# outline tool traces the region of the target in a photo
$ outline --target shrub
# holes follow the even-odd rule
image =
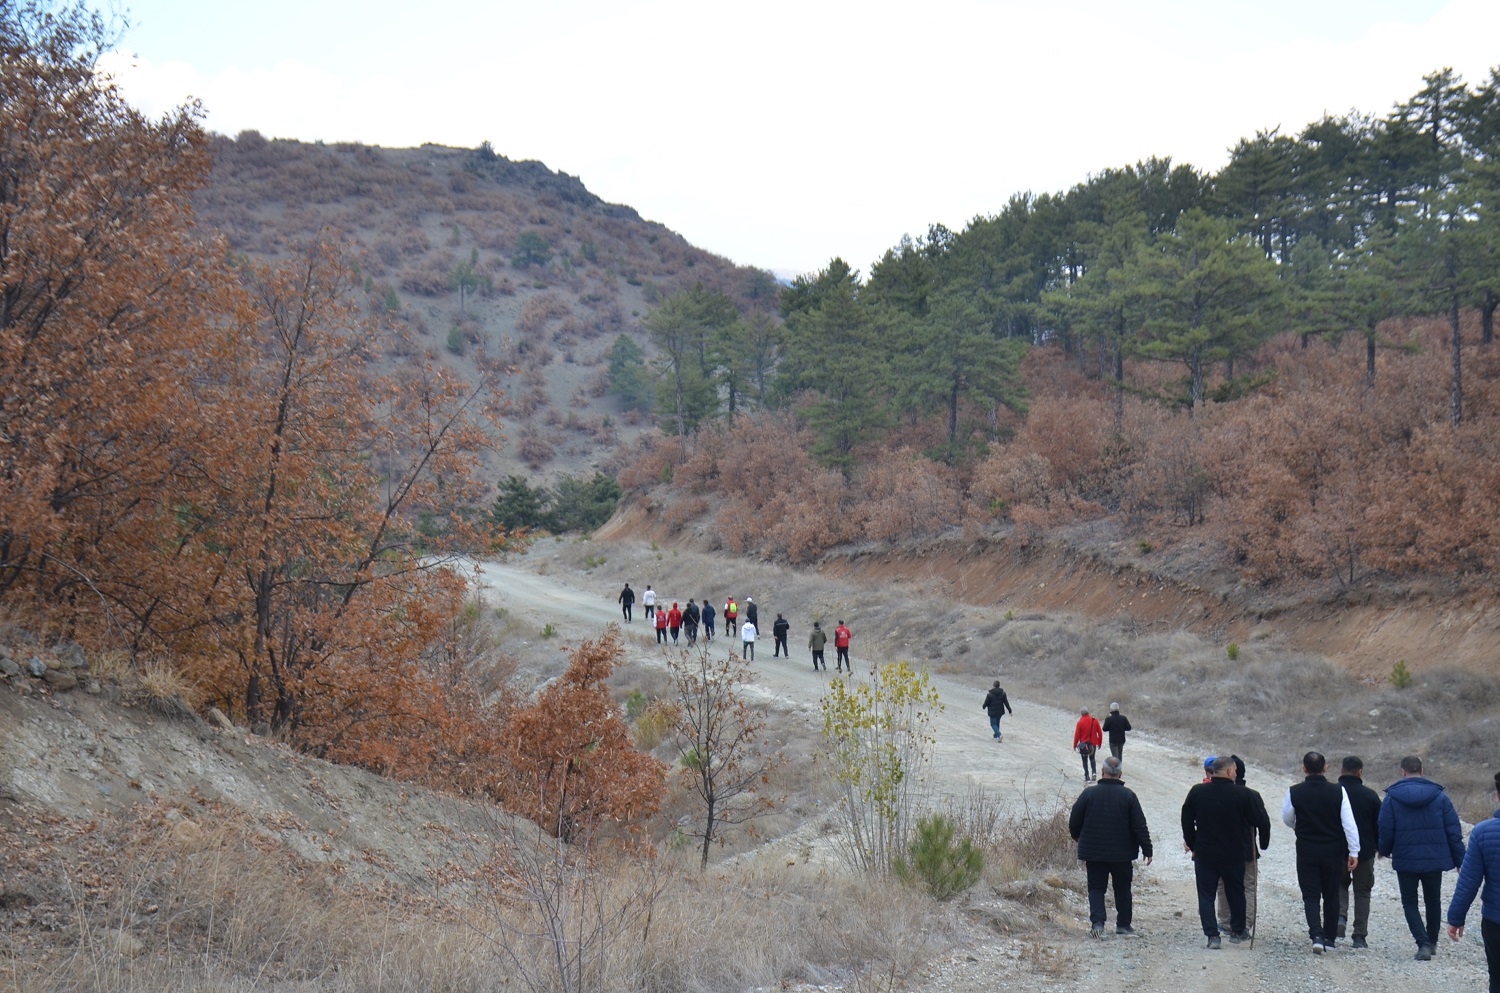
[[[919,818],[907,856],[897,856],[892,862],[892,869],[897,878],[907,885],[923,885],[936,900],[948,900],[978,883],[983,871],[984,863],[983,853],[968,836],[959,837],[955,824],[942,814],[935,814]]]
[[[1230,661],[1234,661],[1238,659],[1240,654],[1240,647],[1236,642],[1231,642],[1226,647],[1226,655]]]
[[[463,355],[465,351],[465,339],[463,331],[458,325],[453,325],[447,335],[447,349],[453,354],[459,356]]]
[[[1407,689],[1413,685],[1413,677],[1404,659],[1396,662],[1392,669],[1390,680],[1392,686],[1398,689]]]

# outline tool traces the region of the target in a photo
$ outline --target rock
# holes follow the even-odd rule
[[[144,950],[144,944],[128,932],[121,929],[113,929],[106,934],[106,945],[122,957],[131,958],[139,956]]]
[[[33,677],[42,678],[47,671],[47,665],[45,661],[36,655],[32,655],[28,660],[26,664],[26,669]]]
[[[42,678],[57,692],[68,692],[78,687],[78,679],[71,671],[63,669],[46,669]]]
[[[7,676],[17,676],[21,674],[22,670],[21,666],[8,657],[0,656],[0,675]]]
[[[66,667],[74,669],[87,669],[87,660],[83,648],[73,641],[60,642],[51,649],[53,655]]]
[[[235,730],[233,723],[218,707],[215,706],[210,708],[208,716],[211,722],[220,728],[227,731],[231,731]]]

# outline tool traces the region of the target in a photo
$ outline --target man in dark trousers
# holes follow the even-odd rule
[[[1102,723],[1102,730],[1107,736],[1110,751],[1113,757],[1122,759],[1124,746],[1126,738],[1126,732],[1132,730],[1130,723],[1126,717],[1120,713],[1120,705],[1116,703],[1110,703],[1110,713]]]
[[[1078,843],[1077,858],[1085,862],[1092,938],[1102,938],[1106,921],[1106,890],[1112,881],[1114,890],[1117,936],[1133,936],[1133,900],[1131,888],[1134,862],[1138,854],[1144,855],[1146,865],[1151,864],[1153,851],[1148,828],[1138,797],[1123,785],[1121,760],[1111,757],[1104,760],[1098,785],[1084,790],[1072,807],[1069,819],[1069,834]]]
[[[752,597],[747,597],[743,608],[744,620],[756,626],[758,632],[760,629],[758,614],[758,607],[754,602]]]
[[[1463,937],[1467,914],[1476,895],[1481,899],[1481,933],[1487,961],[1490,993],[1500,993],[1500,808],[1492,817],[1476,825],[1471,833],[1447,914],[1447,930],[1451,940],[1457,942]],[[1500,772],[1494,776],[1496,799],[1500,802]]]
[[[992,687],[987,693],[982,707],[988,714],[994,741],[1004,740],[1001,730],[1001,720],[1005,713],[1013,713],[1008,698],[999,681],[995,680]]]
[[[1421,758],[1410,754],[1400,761],[1401,778],[1386,789],[1386,799],[1379,813],[1378,853],[1391,858],[1408,926],[1417,944],[1416,960],[1428,962],[1434,955],[1440,926],[1442,873],[1463,863],[1465,851],[1461,826],[1453,804],[1440,785],[1424,777]],[[1426,921],[1418,904],[1418,887],[1422,890],[1426,912]]]
[[[711,642],[714,637],[715,617],[716,613],[712,603],[704,597],[700,611],[700,616],[706,642]]]
[[[621,604],[623,617],[626,622],[632,622],[632,608],[636,598],[635,594],[627,581],[618,598],[618,602]]]
[[[1295,832],[1296,840],[1296,867],[1313,953],[1318,956],[1335,947],[1339,905],[1343,879],[1357,868],[1360,841],[1351,803],[1345,789],[1325,778],[1326,760],[1321,753],[1310,751],[1303,756],[1304,781],[1289,788],[1282,809],[1282,821]]]
[[[821,669],[826,672],[826,661],[824,656],[827,639],[827,634],[821,629],[820,622],[814,621],[808,644],[812,654],[813,667],[815,671]]]
[[[1229,910],[1230,940],[1237,943],[1248,938],[1244,881],[1246,860],[1245,851],[1247,832],[1254,830],[1269,838],[1269,822],[1263,808],[1252,800],[1251,792],[1233,781],[1236,768],[1232,755],[1215,756],[1208,765],[1209,779],[1191,787],[1181,809],[1181,825],[1185,850],[1193,855],[1200,921],[1209,949],[1221,949],[1221,935],[1215,911],[1215,901],[1219,883],[1223,881]]]
[[[774,643],[773,658],[780,657],[783,653],[787,658],[791,658],[787,641],[789,630],[789,622],[785,620],[782,614],[778,613],[772,627]]]
[[[701,615],[701,610],[694,600],[690,598],[683,612],[683,622],[684,632],[689,646],[695,645],[697,641],[698,631]]]
[[[1350,915],[1350,894],[1353,890],[1352,948],[1367,949],[1367,933],[1371,896],[1378,845],[1378,825],[1381,802],[1379,794],[1362,783],[1363,761],[1357,756],[1347,756],[1342,761],[1338,783],[1345,790],[1352,808],[1359,836],[1358,866],[1346,875],[1341,893],[1337,937],[1344,938]]]

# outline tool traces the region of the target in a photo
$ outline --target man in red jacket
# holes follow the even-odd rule
[[[1088,708],[1082,708],[1080,718],[1075,727],[1073,747],[1080,755],[1086,782],[1097,779],[1097,767],[1095,755],[1103,740],[1102,727],[1097,719],[1091,716]]]
[[[667,624],[669,628],[673,645],[678,645],[680,629],[682,625],[683,615],[678,603],[674,601],[670,610],[667,615]]]
[[[653,620],[658,644],[665,644],[667,636],[667,621],[668,619],[666,610],[655,610]]]
[[[834,633],[834,641],[836,652],[836,671],[842,671],[847,664],[848,671],[852,673],[852,663],[849,658],[849,648],[852,634],[849,628],[845,626],[844,621],[840,619]]]

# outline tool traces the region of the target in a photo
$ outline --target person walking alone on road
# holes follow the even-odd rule
[[[1121,706],[1117,703],[1110,703],[1110,713],[1103,722],[1102,727],[1108,738],[1109,747],[1112,757],[1122,759],[1126,735],[1132,728],[1127,718],[1119,712]]]
[[[778,613],[772,627],[774,642],[773,658],[779,657],[784,653],[789,660],[790,654],[787,642],[789,630],[789,622],[785,620],[782,614]]]
[[[1357,756],[1347,756],[1342,761],[1338,782],[1348,795],[1358,831],[1360,845],[1357,868],[1346,874],[1341,894],[1337,938],[1345,938],[1350,916],[1350,894],[1353,890],[1352,947],[1356,949],[1367,948],[1368,921],[1378,847],[1378,826],[1381,803],[1380,795],[1362,783],[1363,761]]]
[[[710,643],[713,639],[715,632],[715,620],[716,612],[710,601],[704,597],[701,608],[701,620],[703,627],[705,641]]]
[[[1386,789],[1386,800],[1379,812],[1378,854],[1389,857],[1396,872],[1402,905],[1409,929],[1417,944],[1416,960],[1427,961],[1435,954],[1440,921],[1442,873],[1463,863],[1465,853],[1460,822],[1453,804],[1440,785],[1424,777],[1421,758],[1410,754],[1400,761],[1401,778]],[[1424,897],[1426,921],[1418,904],[1418,887]]]
[[[826,672],[826,661],[824,657],[825,648],[827,641],[827,634],[821,629],[820,622],[814,621],[809,640],[809,647],[811,651],[814,672],[820,669]]]
[[[1076,724],[1072,747],[1080,755],[1086,782],[1097,778],[1097,768],[1096,753],[1102,742],[1102,729],[1098,720],[1090,715],[1088,708],[1081,708],[1080,718]]]
[[[982,707],[988,714],[994,741],[1002,741],[1001,720],[1005,713],[1013,713],[1009,700],[999,681],[995,680],[991,688],[986,695]]]
[[[1181,810],[1181,824],[1184,847],[1193,856],[1200,922],[1209,949],[1218,950],[1223,944],[1215,906],[1218,887],[1223,882],[1229,909],[1230,941],[1237,943],[1248,938],[1244,879],[1246,862],[1245,851],[1247,832],[1259,831],[1263,838],[1269,839],[1270,824],[1263,807],[1253,803],[1251,792],[1234,782],[1235,764],[1231,755],[1214,756],[1209,764],[1210,780],[1191,786]]]
[[[849,658],[849,650],[852,634],[849,628],[845,626],[844,621],[840,619],[834,633],[834,641],[836,652],[836,671],[842,671],[847,666],[849,672],[852,673],[852,663]]]
[[[648,583],[641,597],[646,619],[650,620],[654,619],[655,611],[656,593]]]
[[[1463,937],[1467,912],[1477,894],[1481,900],[1481,932],[1488,968],[1490,993],[1500,993],[1500,808],[1492,817],[1476,825],[1471,832],[1447,914],[1447,931],[1451,940],[1457,942]],[[1496,800],[1500,802],[1500,773],[1496,773],[1494,780]]]
[[[1134,936],[1132,888],[1133,864],[1138,855],[1144,855],[1146,865],[1151,865],[1153,850],[1149,831],[1138,797],[1123,785],[1121,761],[1111,756],[1103,762],[1103,775],[1098,785],[1084,790],[1072,806],[1069,818],[1069,834],[1078,843],[1077,858],[1085,863],[1092,938],[1102,938],[1106,922],[1106,888],[1112,882],[1114,891],[1117,936]]]
[[[742,643],[742,658],[748,661],[754,660],[755,641],[758,633],[755,625],[747,619],[740,626],[740,635]]]
[[[1310,751],[1303,756],[1304,781],[1289,788],[1282,809],[1282,820],[1296,834],[1296,867],[1313,954],[1320,955],[1336,946],[1337,919],[1343,878],[1357,868],[1360,845],[1358,831],[1347,792],[1325,778],[1326,760],[1322,754]]]
[[[621,605],[624,621],[628,623],[632,621],[632,608],[636,598],[635,594],[627,581],[617,600]]]

